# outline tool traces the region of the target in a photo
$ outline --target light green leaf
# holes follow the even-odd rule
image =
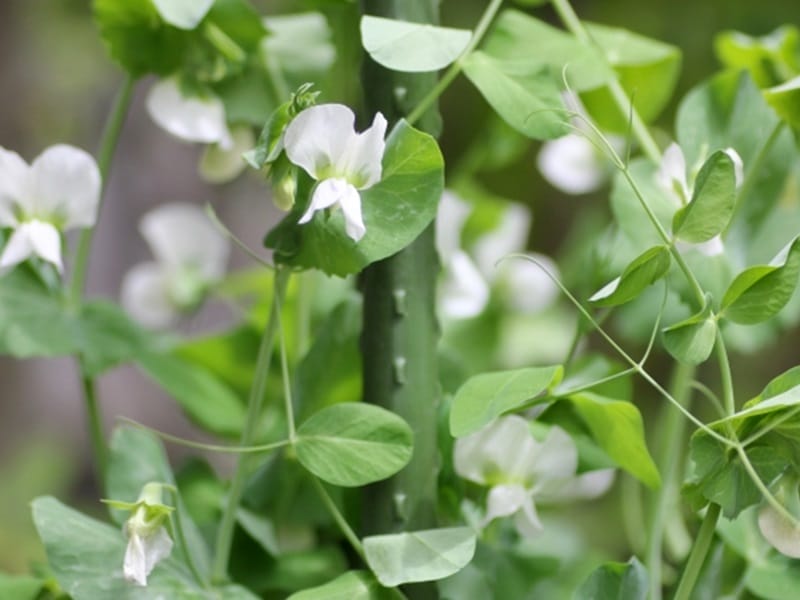
[[[740,324],[752,324],[767,320],[779,312],[791,298],[795,290],[800,274],[800,237],[797,237],[767,265],[750,267],[741,272],[729,286],[721,302],[721,316]]]
[[[696,178],[692,198],[689,204],[678,211],[673,220],[673,232],[678,238],[693,243],[706,242],[723,231],[727,226],[733,214],[736,197],[736,181],[734,164],[730,156],[724,151],[716,151],[704,163]]]
[[[406,597],[396,589],[389,589],[381,586],[371,573],[364,571],[348,571],[335,579],[323,585],[292,594],[287,600],[400,600]]]
[[[716,320],[711,316],[711,298],[707,296],[704,308],[697,314],[692,316],[685,320],[663,329],[664,343],[665,347],[670,354],[681,362],[692,365],[698,365],[707,360],[713,349],[716,338],[717,330]]]
[[[760,394],[746,403],[741,410],[716,423],[731,422],[738,427],[748,419],[764,415],[800,405],[800,366],[791,368],[773,379],[769,383]]]
[[[764,97],[769,104],[782,119],[795,129],[800,127],[800,76],[798,76],[780,85],[764,90]]]
[[[470,562],[475,552],[476,539],[473,529],[465,527],[428,530],[367,537],[363,541],[366,561],[383,586],[392,587],[407,583],[438,580],[456,573]]]
[[[0,598],[6,598],[16,600],[37,600],[41,591],[45,584],[42,580],[27,576],[17,575],[17,576],[0,573]]]
[[[465,382],[457,391],[452,403],[449,421],[451,436],[462,437],[480,429],[502,414],[518,408],[528,403],[544,392],[558,385],[563,376],[563,368],[559,366],[527,368],[476,375]]]
[[[465,75],[478,89],[487,101],[502,119],[519,132],[534,139],[551,139],[565,135],[570,129],[558,86],[549,69],[541,65],[495,59],[489,55],[479,51],[474,51],[462,62]]]
[[[70,508],[51,497],[39,497],[32,504],[34,522],[45,547],[49,564],[60,586],[75,600],[107,600],[111,598],[123,598],[127,600],[149,600],[159,597],[181,600],[256,600],[255,596],[243,588],[233,585],[212,589],[202,588],[192,577],[186,567],[172,556],[158,563],[148,578],[148,587],[138,587],[123,579],[122,564],[127,542],[121,529],[100,522]]]
[[[765,88],[779,84],[800,71],[800,32],[796,26],[784,25],[762,37],[753,37],[739,31],[725,31],[717,35],[714,41],[714,45],[717,56],[725,66],[735,70],[746,69],[759,87]]]
[[[584,392],[571,395],[566,398],[573,406],[590,431],[595,441],[619,466],[653,489],[660,486],[659,472],[647,448],[641,414],[635,405],[630,402],[611,399],[589,392]]]
[[[469,43],[473,32],[469,30],[448,28],[365,15],[361,20],[360,28],[363,47],[376,62],[392,70],[407,72],[419,72],[436,71],[446,67],[459,57]]]
[[[153,3],[164,21],[178,28],[189,30],[194,29],[202,20],[208,12],[213,4],[215,0],[152,0]]]
[[[579,588],[574,596],[574,600],[646,600],[648,592],[648,575],[644,567],[634,556],[627,563],[609,562],[596,569]]]
[[[670,251],[664,246],[657,246],[649,249],[635,259],[626,267],[621,276],[606,285],[588,300],[598,306],[617,306],[628,302],[636,298],[649,286],[667,273],[671,264]]]
[[[316,476],[332,484],[348,487],[360,486],[387,478],[402,469],[410,460],[413,446],[413,433],[403,419],[393,413],[374,405],[351,402],[339,404],[326,408],[314,414],[297,429],[297,440],[294,447],[299,461]]]
[[[745,587],[758,598],[766,600],[785,600],[794,596],[800,586],[800,567],[796,560],[791,560],[786,557],[772,555],[765,558],[759,557],[758,561],[752,561],[745,572],[744,583]]]
[[[434,218],[443,188],[443,159],[436,140],[401,121],[392,131],[387,140],[383,161],[383,177],[378,184],[361,192],[363,218],[366,226],[366,235],[357,244],[345,234],[342,211],[334,211],[329,214],[317,213],[309,224],[297,225],[306,205],[299,199],[311,193],[311,181],[301,182],[296,208],[267,236],[266,245],[276,250],[276,260],[294,266],[320,269],[327,273],[343,276],[357,272],[369,264],[398,252],[416,238]]]
[[[163,352],[150,352],[140,354],[135,360],[140,369],[157,383],[174,398],[192,420],[209,432],[228,437],[237,437],[241,431],[245,417],[245,409],[242,401],[230,388],[202,367],[192,364],[172,354]]]

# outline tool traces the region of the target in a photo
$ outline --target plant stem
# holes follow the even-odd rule
[[[655,163],[659,163],[661,159],[661,151],[638,113],[633,106],[625,91],[617,78],[613,78],[608,84],[613,100],[623,115],[630,114],[632,131],[642,149],[649,159]],[[595,42],[578,17],[568,0],[552,0],[552,4],[566,28],[581,42],[591,47],[607,60],[604,50]]]
[[[356,552],[363,560],[366,560],[363,545],[338,508],[319,479],[312,475],[311,478],[321,498],[343,534]]]
[[[436,84],[420,101],[407,117],[407,121],[413,125],[438,99],[460,73],[463,67],[463,60],[470,55],[480,42],[485,34],[502,4],[502,0],[491,0],[472,33],[472,37],[465,48]]]
[[[287,269],[278,267],[274,275],[272,308],[259,346],[254,377],[248,400],[248,408],[244,427],[241,437],[241,446],[250,446],[254,440],[260,419],[267,379],[271,361],[275,339],[279,326],[280,310],[290,273]],[[238,459],[228,496],[226,506],[217,533],[215,553],[212,569],[212,582],[223,582],[227,577],[227,570],[236,519],[236,512],[243,493],[246,480],[249,473],[250,455],[242,455]]]
[[[711,502],[699,530],[676,591],[673,600],[688,600],[690,597],[705,559],[714,537],[715,527],[721,511],[720,505]]]
[[[663,418],[659,421],[664,424],[660,429],[661,436],[658,454],[658,463],[662,476],[662,487],[654,496],[649,516],[648,538],[646,562],[650,585],[650,600],[660,600],[662,580],[661,574],[662,560],[662,550],[666,516],[670,505],[675,499],[678,488],[678,465],[681,455],[682,442],[685,435],[686,423],[681,414],[668,404],[662,408]],[[677,401],[686,407],[690,397],[691,383],[695,368],[678,362],[674,372],[670,392]]]
[[[97,211],[98,219],[103,206],[111,167],[116,149],[132,98],[133,89],[136,80],[130,76],[126,76],[105,125],[98,154],[98,166],[101,176],[102,186],[100,199]],[[70,305],[75,308],[79,307],[83,297],[88,261],[91,249],[95,227],[82,230],[76,252],[69,293]]]
[[[102,487],[104,481],[108,459],[108,452],[105,440],[101,412],[99,406],[95,387],[95,383],[93,379],[82,375],[81,380],[83,393],[85,401],[85,405],[87,421],[93,452],[96,474],[98,485]],[[81,368],[79,363],[78,368]]]

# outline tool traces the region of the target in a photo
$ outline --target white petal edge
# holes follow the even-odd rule
[[[32,211],[34,216],[44,219],[60,219],[65,229],[80,227],[90,227],[95,224],[101,191],[101,178],[98,166],[93,157],[83,150],[72,146],[62,144],[49,147],[33,161],[30,172],[31,182]]]
[[[27,205],[30,199],[29,184],[29,175],[30,167],[18,154],[0,147],[0,226],[14,227],[18,222],[14,213],[17,206],[27,209]]]
[[[147,575],[145,551],[143,542],[139,535],[135,534],[129,537],[123,562],[123,573],[126,580],[135,583],[140,586],[147,586]]]
[[[157,261],[169,270],[174,269],[196,268],[209,284],[218,280],[224,275],[230,249],[228,239],[217,230],[202,208],[188,203],[169,203],[161,206],[145,214],[140,222],[139,230],[150,247]]]
[[[121,286],[120,299],[122,305],[126,312],[135,320],[146,327],[156,329],[164,328],[174,323],[178,316],[177,310],[171,301],[168,294],[168,276],[157,263],[149,262],[136,265],[126,273]]]
[[[442,283],[440,284],[438,313],[443,320],[453,320],[473,318],[483,312],[488,304],[490,296],[490,288],[480,272],[465,252],[457,250],[451,257],[446,269]]]
[[[61,272],[63,268],[61,260],[61,238],[59,232],[53,225],[39,221],[30,221],[20,225],[12,234],[5,246],[0,257],[0,274],[7,272],[18,264],[35,255],[52,264]]]
[[[215,0],[152,0],[154,5],[164,21],[180,29],[189,30],[195,29],[209,11]]]
[[[360,241],[366,233],[366,227],[363,221],[361,206],[361,198],[357,189],[353,186],[348,184],[345,189],[339,200],[345,220],[345,230],[347,235],[356,242]]]
[[[567,194],[574,195],[586,194],[596,190],[606,181],[608,173],[600,156],[592,144],[585,136],[578,134],[569,134],[563,137],[543,143],[537,158],[537,167],[545,179],[555,188]]]
[[[147,110],[151,117],[158,125],[177,138],[191,142],[216,143],[225,148],[230,148],[233,143],[232,138],[227,126],[224,107],[221,100],[215,96],[203,98],[183,96],[176,76],[158,81],[151,89],[146,100]]]
[[[723,150],[731,159],[734,165],[735,181],[735,185],[737,189],[741,187],[744,177],[744,169],[743,162],[737,151],[734,148],[730,147]]]
[[[345,154],[346,148],[352,144],[356,134],[354,130],[355,116],[350,108],[341,104],[320,104],[303,110],[293,119],[284,132],[284,145],[287,156],[292,163],[301,167],[316,180],[342,175],[336,172],[336,166]]]
[[[374,116],[372,125],[361,133],[356,134],[349,138],[343,154],[335,163],[335,167],[343,173],[361,189],[367,189],[380,181],[382,172],[382,160],[385,149],[385,137],[387,126],[387,119],[379,112]]]

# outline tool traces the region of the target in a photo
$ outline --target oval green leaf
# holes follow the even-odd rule
[[[689,204],[678,211],[673,218],[673,232],[678,238],[693,243],[706,242],[723,231],[727,226],[733,214],[736,197],[736,180],[734,162],[725,151],[716,151],[706,161],[696,177],[692,199]]]
[[[800,237],[797,237],[774,258],[769,265],[754,266],[746,269],[737,276],[724,294],[721,306],[721,315],[734,322],[742,324],[753,324],[767,320],[779,312],[791,298],[795,290],[800,272]]]
[[[711,315],[711,299],[707,297],[704,309],[699,313],[685,320],[668,327],[663,330],[664,345],[668,352],[679,361],[692,365],[698,365],[707,360],[713,349],[716,338],[717,330],[716,320]]]
[[[367,563],[383,586],[392,587],[407,583],[438,580],[458,572],[470,562],[475,552],[476,540],[474,531],[467,527],[426,530],[396,534],[375,536],[364,538],[363,543]]]
[[[387,478],[401,470],[410,460],[413,447],[413,433],[405,421],[395,414],[377,406],[359,403],[342,403],[324,409],[314,414],[298,428],[295,448],[298,459],[307,469],[319,478],[335,485],[350,487],[360,486]]]
[[[365,15],[361,21],[360,28],[363,47],[376,62],[392,70],[407,72],[423,72],[441,70],[457,59],[469,44],[472,34],[470,30],[448,28]]]
[[[628,302],[636,298],[650,285],[665,275],[669,269],[671,261],[669,250],[664,246],[657,246],[647,250],[635,259],[626,267],[621,276],[613,280],[594,294],[589,301],[598,306],[617,306]]]
[[[323,585],[298,592],[291,595],[287,600],[401,600],[406,597],[397,590],[383,587],[372,574],[366,571],[350,571]]]
[[[559,366],[529,368],[481,374],[470,378],[458,389],[452,403],[449,421],[451,434],[455,437],[462,437],[480,429],[502,414],[525,405],[542,393],[559,384],[563,376],[563,368]]]

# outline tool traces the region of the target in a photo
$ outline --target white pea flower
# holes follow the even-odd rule
[[[536,503],[553,503],[594,498],[606,492],[613,481],[614,469],[605,469],[576,475],[578,456],[576,447],[569,435],[557,426],[553,426],[544,440],[540,443],[532,436],[527,421],[519,416],[509,415],[498,418],[480,430],[456,441],[454,452],[455,471],[462,477],[482,485],[490,486],[483,526],[498,517],[514,516],[514,523],[521,535],[531,537],[542,531],[542,525],[537,512]]]
[[[792,558],[800,558],[800,526],[796,520],[794,522],[779,512],[770,503],[765,503],[758,513],[758,527],[767,542],[781,553]],[[778,482],[775,497],[787,510],[791,514],[800,516],[800,497],[797,477],[792,474],[783,476]]]
[[[354,131],[355,115],[348,107],[340,104],[323,104],[308,108],[299,113],[286,128],[283,139],[286,153],[292,163],[301,167],[318,182],[314,189],[309,207],[299,221],[300,225],[309,222],[316,212],[338,205],[343,212],[346,234],[357,243],[367,231],[362,216],[360,190],[368,189],[380,181],[382,172],[382,158],[384,153],[387,122],[380,112],[375,115],[372,125],[360,134]]]
[[[196,308],[205,296],[208,288],[223,277],[229,253],[229,242],[216,228],[202,209],[194,205],[182,203],[174,203],[159,207],[145,215],[141,220],[139,229],[157,260],[139,264],[128,272],[122,284],[121,301],[126,310],[138,321],[147,326],[156,328],[168,326],[183,312]]]
[[[601,187],[609,177],[609,170],[598,150],[593,145],[583,134],[571,133],[560,138],[548,141],[543,144],[537,158],[537,167],[545,179],[557,189],[568,194],[577,195],[589,193]]]
[[[63,268],[61,254],[61,231],[91,227],[95,224],[101,189],[101,177],[94,159],[84,151],[69,145],[56,145],[47,149],[29,165],[17,153],[0,148],[0,226],[14,229],[0,254],[0,275],[29,258],[35,256],[55,265],[60,272]]]

